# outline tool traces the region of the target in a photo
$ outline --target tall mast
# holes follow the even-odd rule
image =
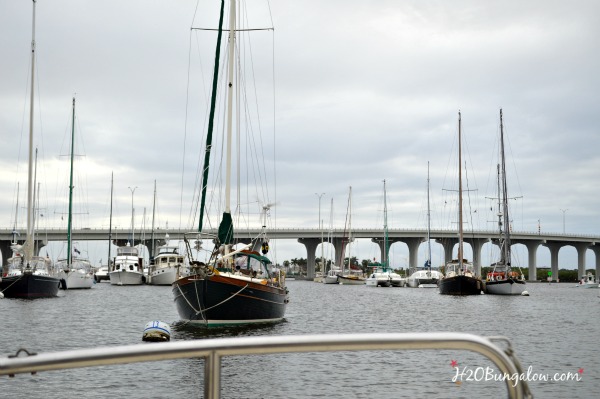
[[[107,263],[109,273],[111,270],[110,266],[111,264],[111,257],[112,235],[112,221],[113,199],[113,180],[114,172],[111,172],[111,184],[110,205],[110,211],[109,228],[109,232],[108,253],[108,263]]]
[[[388,266],[388,235],[387,214],[387,210],[386,187],[386,181],[384,178],[383,182],[384,188],[384,245],[383,264],[384,270],[387,270]]]
[[[75,97],[73,97],[72,104],[72,128],[71,143],[70,166],[69,198],[68,213],[67,242],[67,267],[70,267],[72,263],[72,239],[71,235],[72,231],[72,212],[73,190],[73,174],[74,152],[75,137],[74,134],[75,110]]]
[[[156,179],[154,182],[154,197],[153,204],[152,225],[151,235],[150,250],[150,259],[152,259],[154,255],[154,244],[155,224],[155,217],[156,197]]]
[[[13,230],[12,234],[13,236],[13,242],[11,243],[15,244],[16,242],[17,228],[18,217],[19,201],[20,185],[18,181],[17,186],[17,196],[15,214],[15,218]]]
[[[231,0],[230,4],[229,29],[229,54],[228,65],[227,118],[227,132],[226,155],[226,172],[225,207],[224,211],[231,214],[231,171],[232,163],[231,159],[232,143],[233,117],[232,119],[234,88],[233,86],[234,72],[234,61],[236,41],[235,25],[236,23],[236,15],[235,0]]]
[[[348,267],[348,271],[352,270],[351,269],[351,252],[352,232],[351,225],[352,203],[352,188],[350,185],[349,190],[348,215],[348,260],[349,258]]]
[[[463,267],[463,221],[462,198],[462,161],[461,134],[461,114],[459,110],[458,127],[458,152],[459,174],[459,222],[459,247],[458,251],[459,263],[461,270]]]
[[[503,118],[502,109],[500,109],[500,138],[501,156],[502,194],[503,212],[504,232],[503,255],[505,264],[510,266],[511,260],[511,256],[510,229],[508,209],[508,200],[506,175],[504,143],[503,132]]]
[[[29,262],[33,256],[33,242],[34,218],[33,214],[34,210],[34,203],[33,168],[33,127],[34,105],[34,82],[35,60],[35,10],[36,0],[33,0],[33,7],[31,53],[32,60],[31,63],[31,79],[30,102],[29,138],[28,161],[28,183],[27,206],[27,226],[25,252],[24,254],[27,267],[29,267]]]
[[[427,217],[428,221],[427,228],[428,253],[428,263],[429,269],[431,272],[431,239],[430,234],[431,230],[430,201],[430,187],[429,166],[429,162],[428,160],[427,191]]]

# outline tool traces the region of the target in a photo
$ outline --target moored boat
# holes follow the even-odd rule
[[[522,273],[518,273],[512,265],[512,259],[509,212],[505,162],[503,124],[503,120],[502,109],[500,109],[500,161],[497,167],[498,183],[498,220],[499,234],[500,260],[492,265],[492,271],[487,274],[485,285],[487,294],[498,295],[521,295],[526,289],[525,279]]]
[[[600,285],[595,282],[594,275],[590,272],[588,272],[586,276],[580,281],[580,285],[578,286],[585,288],[598,288]]]
[[[31,76],[29,133],[28,160],[27,218],[27,228],[25,242],[21,245],[14,243],[10,246],[14,254],[8,261],[8,269],[0,280],[0,295],[7,298],[21,298],[30,299],[50,297],[57,297],[60,281],[52,272],[52,264],[49,257],[34,256],[35,238],[35,226],[34,219],[35,207],[34,203],[35,197],[35,183],[33,174],[34,170],[33,161],[33,142],[34,90],[35,52],[36,48],[35,39],[35,10],[36,2],[33,1],[33,31],[31,45]]]
[[[412,288],[415,288],[423,286],[437,286],[438,282],[443,276],[441,272],[429,268],[425,269],[417,270],[410,275],[407,279],[407,285]]]
[[[262,205],[261,217],[262,225],[261,233],[255,237],[235,237],[231,195],[233,130],[234,94],[244,90],[243,81],[234,78],[242,73],[234,74],[234,69],[244,64],[236,60],[237,49],[236,10],[236,0],[230,3],[229,20],[229,49],[226,86],[227,90],[226,112],[223,143],[224,179],[224,196],[218,195],[223,201],[221,218],[217,235],[210,235],[203,232],[207,190],[211,159],[212,140],[220,65],[220,48],[223,25],[224,2],[221,3],[211,101],[202,174],[202,185],[197,232],[193,233],[196,238],[195,253],[192,249],[188,235],[184,236],[186,254],[190,263],[190,274],[177,279],[172,285],[172,293],[179,316],[185,323],[206,326],[277,322],[283,319],[288,301],[288,291],[285,284],[285,273],[275,268],[266,256],[269,251],[269,242],[267,238],[267,217],[272,203]],[[195,259],[202,247],[202,238],[209,238],[213,246],[206,262]],[[241,154],[248,151],[237,151],[238,173],[247,172],[239,167]],[[246,245],[241,249],[234,249],[234,241]]]
[[[165,239],[166,243],[158,248],[158,253],[154,258],[152,263],[148,269],[148,284],[155,285],[170,285],[181,276],[189,274],[189,266],[186,257],[179,253],[179,245],[174,245],[170,244],[168,234]]]
[[[459,235],[458,250],[458,259],[452,260],[446,264],[443,277],[439,280],[438,285],[439,293],[446,295],[479,295],[484,289],[484,285],[482,281],[476,274],[472,264],[463,258],[463,230],[462,189],[462,165],[461,142],[461,115],[459,111],[458,126],[458,171],[459,188],[458,192],[459,196],[458,207],[458,231]]]
[[[139,257],[138,247],[131,247],[128,242],[126,246],[122,246],[117,249],[117,254],[112,263],[112,268],[109,274],[109,278],[112,285],[140,285],[144,283],[143,270],[143,259]]]
[[[94,283],[94,278],[93,269],[89,261],[85,259],[73,257],[70,261],[66,259],[59,259],[56,264],[56,268],[58,271],[58,277],[65,281],[65,289],[88,289],[92,287]]]

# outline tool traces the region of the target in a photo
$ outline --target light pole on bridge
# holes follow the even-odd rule
[[[130,189],[132,198],[132,207],[131,205],[132,212],[131,223],[132,241],[131,245],[133,248],[134,244],[134,194],[135,190],[139,187],[136,186],[132,189],[131,187],[127,187]]]
[[[324,194],[325,196],[325,192],[320,194],[316,193],[315,194],[319,199],[319,228],[321,232],[321,261],[324,265],[324,257],[323,238],[323,233],[321,217],[321,199]],[[321,271],[324,272],[324,270]]]
[[[568,212],[568,209],[560,209],[563,213],[563,234],[567,233],[566,232],[565,225],[565,214],[567,210]]]

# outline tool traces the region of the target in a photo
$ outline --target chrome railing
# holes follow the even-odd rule
[[[188,358],[205,358],[204,389],[204,399],[220,399],[221,381],[221,360],[224,356],[241,355],[258,355],[284,353],[346,351],[383,350],[467,350],[483,355],[492,361],[498,368],[500,374],[510,376],[520,375],[522,371],[518,360],[513,356],[510,341],[501,337],[484,337],[462,333],[376,333],[370,334],[279,336],[271,336],[209,339],[95,348],[34,354],[22,349],[12,356],[0,358],[0,375],[13,376],[17,374],[107,365]],[[517,380],[505,379],[509,398],[531,398],[526,382]],[[506,342],[507,349],[503,350],[492,341],[501,340]]]

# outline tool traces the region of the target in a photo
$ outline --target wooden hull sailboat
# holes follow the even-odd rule
[[[203,172],[203,182],[200,203],[200,213],[198,231],[193,233],[196,240],[196,249],[201,247],[201,236],[207,236],[214,245],[207,263],[195,260],[188,236],[184,237],[187,256],[190,261],[189,275],[178,278],[172,285],[172,292],[179,317],[187,323],[204,326],[275,322],[283,319],[288,301],[288,291],[285,285],[285,274],[281,271],[273,269],[270,260],[265,256],[270,249],[266,235],[267,217],[271,204],[262,206],[263,227],[261,234],[248,242],[240,241],[246,245],[243,249],[233,250],[234,237],[233,220],[231,212],[231,189],[232,159],[231,152],[233,133],[233,97],[239,82],[234,80],[234,65],[241,65],[235,61],[236,49],[236,0],[230,1],[229,23],[229,48],[227,86],[227,100],[225,172],[225,198],[222,217],[217,236],[211,236],[202,232],[212,143],[212,137],[217,93],[220,49],[223,26],[224,2],[221,2],[221,15],[219,23],[210,112]],[[252,248],[261,248],[260,253]]]
[[[508,199],[505,162],[504,145],[503,118],[502,110],[500,110],[500,162],[498,166],[498,222],[500,237],[499,241],[500,245],[500,260],[492,265],[493,269],[486,277],[486,293],[494,295],[522,295],[526,287],[524,276],[511,268],[511,257],[510,221],[508,211]]]

